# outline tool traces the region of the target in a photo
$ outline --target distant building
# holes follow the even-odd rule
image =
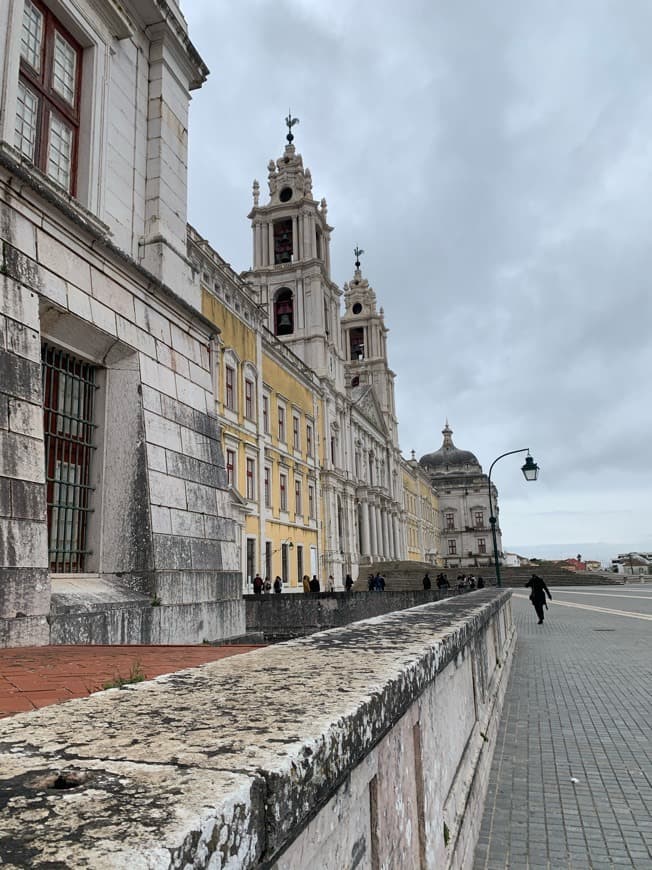
[[[619,554],[617,558],[612,560],[612,570],[620,574],[627,575],[633,575],[652,574],[652,553],[648,552],[643,553],[635,552]]]
[[[429,476],[431,484],[438,493],[442,547],[441,562],[445,568],[489,566],[493,564],[493,545],[489,518],[491,514],[488,491],[488,479],[475,455],[469,451],[458,449],[452,441],[452,431],[446,421],[442,446],[435,452],[422,456],[419,463]],[[497,522],[496,529],[499,558],[502,558],[502,544],[500,528]],[[492,498],[495,515],[498,520],[497,491],[492,483]]]

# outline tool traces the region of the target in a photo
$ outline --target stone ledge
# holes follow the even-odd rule
[[[124,868],[203,867],[217,867],[254,867],[283,850],[450,661],[460,657],[509,599],[510,592],[484,591],[379,617],[201,667],[12,718],[0,723],[0,805],[7,807],[0,837],[0,853],[11,847],[9,867],[44,867],[52,860],[64,867]],[[89,774],[89,780],[69,789],[49,788],[34,782],[34,776],[54,779],[64,767]]]

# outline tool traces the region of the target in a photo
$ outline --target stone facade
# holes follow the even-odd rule
[[[26,0],[10,0],[0,8],[0,28],[7,36],[0,46],[0,242],[0,645],[58,642],[189,642],[235,635],[244,631],[237,546],[213,397],[211,355],[219,330],[200,313],[201,287],[186,257],[186,179],[188,91],[204,82],[207,70],[188,38],[177,4],[88,2],[83,17],[71,0],[56,3],[57,18],[49,7]],[[25,93],[32,94],[34,71],[45,57],[49,26],[78,48],[79,77],[71,76],[71,103],[76,101],[81,120],[74,134],[69,187],[62,186],[54,152],[39,170],[38,148],[53,150],[54,134],[31,154]],[[50,117],[59,106],[57,93],[51,106],[38,95]],[[29,56],[30,38],[38,48]]]
[[[441,550],[440,563],[446,568],[489,566],[493,564],[493,544],[489,519],[491,515],[487,476],[473,453],[456,448],[452,440],[452,431],[447,422],[442,432],[444,439],[440,449],[421,458],[419,462],[438,494],[441,526]],[[502,552],[502,547],[496,487],[492,484],[492,500],[496,520],[496,531],[499,559]]]

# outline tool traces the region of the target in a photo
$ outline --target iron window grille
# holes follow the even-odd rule
[[[79,573],[85,570],[88,555],[92,553],[88,546],[88,530],[89,516],[92,512],[92,494],[94,490],[90,476],[96,428],[94,413],[96,382],[96,367],[45,343],[42,347],[42,372],[47,504],[48,542],[50,570],[55,573]]]

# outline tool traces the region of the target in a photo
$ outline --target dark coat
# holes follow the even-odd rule
[[[549,599],[553,599],[544,580],[536,575],[533,575],[529,581],[524,586],[531,588],[530,600],[533,602],[544,603],[547,595]]]

